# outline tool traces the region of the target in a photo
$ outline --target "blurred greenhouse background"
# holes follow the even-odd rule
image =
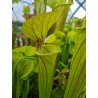
[[[15,22],[20,22],[20,23],[25,21],[25,19],[23,17],[23,10],[22,12],[24,4],[26,6],[28,6],[29,4],[30,8],[30,14],[34,14],[34,5],[33,7],[34,3],[34,0],[19,0],[21,1],[17,0],[18,1],[20,2],[16,3],[13,3],[12,6],[12,21]],[[79,18],[83,18],[86,14],[86,0],[74,0],[74,1],[73,5],[72,5],[68,15],[69,18],[78,17]],[[48,5],[46,9],[47,12],[51,11],[51,9]]]

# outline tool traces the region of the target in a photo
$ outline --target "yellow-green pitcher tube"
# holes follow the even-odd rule
[[[39,83],[39,98],[50,98],[51,90],[52,90],[53,78],[55,70],[57,59],[58,53],[60,52],[60,48],[58,46],[52,45],[48,46],[50,45],[45,45],[47,46],[43,46],[43,54],[38,54],[39,60],[39,77],[38,75]]]

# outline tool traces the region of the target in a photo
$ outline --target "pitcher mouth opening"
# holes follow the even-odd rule
[[[54,45],[43,45],[40,53],[39,51],[38,53],[36,54],[40,56],[45,55],[49,55],[59,53],[61,52],[61,50],[58,46]]]

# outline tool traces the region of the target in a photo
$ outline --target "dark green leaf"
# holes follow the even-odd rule
[[[56,88],[52,90],[50,98],[63,98],[63,91],[61,90],[57,87]]]
[[[27,97],[29,90],[29,80],[25,80],[24,83],[22,90],[23,91],[22,98],[27,98]]]

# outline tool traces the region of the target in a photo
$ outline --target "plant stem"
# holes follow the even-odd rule
[[[36,16],[37,15],[42,14],[46,12],[46,6],[47,0],[36,0],[35,3]]]

